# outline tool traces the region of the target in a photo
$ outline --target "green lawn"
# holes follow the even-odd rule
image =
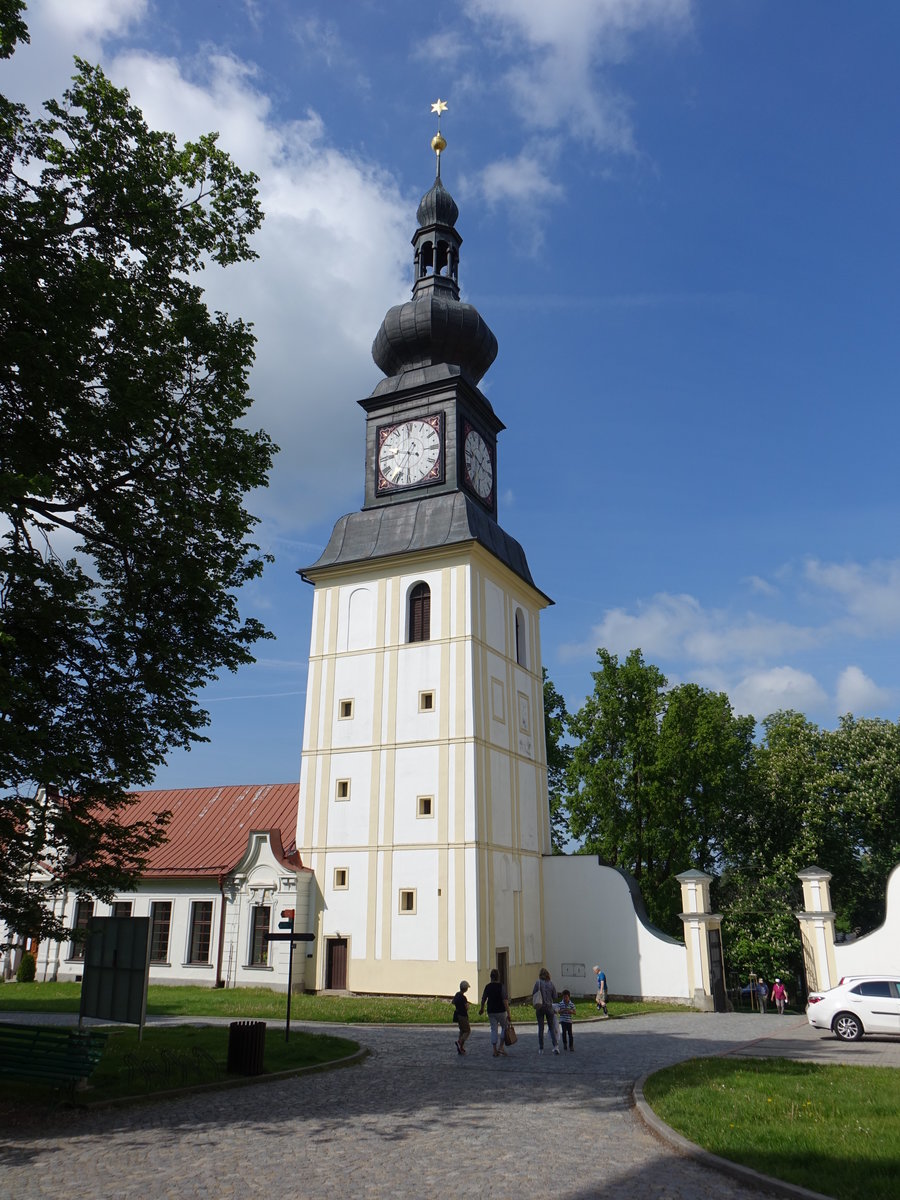
[[[445,999],[372,996],[319,996],[300,994],[291,997],[291,1021],[369,1024],[450,1024],[451,1008]],[[151,985],[148,991],[148,1015],[205,1016],[285,1020],[286,995],[262,988],[221,989]],[[0,1012],[79,1012],[80,983],[9,983],[0,986]],[[674,1006],[651,1003],[612,1001],[608,1007],[612,1017],[678,1009]],[[531,1004],[512,1005],[513,1022],[524,1023],[535,1018]],[[592,997],[579,1001],[576,997],[577,1019],[597,1016]],[[478,1000],[469,1001],[472,1021],[487,1022],[487,1016],[477,1016]]]
[[[670,1126],[713,1153],[775,1177],[844,1200],[895,1200],[900,1172],[900,1072],[896,1069],[800,1063],[779,1059],[744,1061],[715,1058],[694,1060],[657,1072],[646,1081],[644,1093],[653,1110]]]
[[[209,1083],[221,1083],[246,1078],[227,1072],[229,1029],[224,1026],[147,1027],[140,1042],[137,1027],[118,1028],[111,1031],[100,1062],[91,1077],[87,1088],[75,1093],[75,1103],[93,1103],[130,1097],[142,1097],[165,1091]],[[352,1054],[359,1048],[357,1043],[346,1038],[294,1031],[286,1043],[283,1027],[269,1025],[266,1032],[264,1070],[267,1074],[327,1064]],[[57,1091],[50,1085],[3,1078],[3,1105],[53,1106],[70,1098],[69,1093]]]

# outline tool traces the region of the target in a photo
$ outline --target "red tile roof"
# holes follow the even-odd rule
[[[250,832],[270,832],[273,852],[286,867],[294,870],[303,867],[295,844],[299,790],[299,783],[250,785],[166,790],[151,790],[135,793],[137,799],[127,812],[136,819],[147,819],[162,811],[171,811],[166,842],[151,851],[143,875],[147,877],[208,877],[226,874],[234,869],[246,853]]]

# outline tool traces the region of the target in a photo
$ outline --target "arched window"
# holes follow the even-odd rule
[[[430,640],[430,589],[426,583],[418,583],[412,589],[409,596],[408,642],[414,642]]]
[[[526,638],[525,619],[522,609],[517,609],[515,615],[515,642],[516,660],[519,665],[527,668]]]

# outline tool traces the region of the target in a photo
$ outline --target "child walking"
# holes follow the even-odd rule
[[[465,994],[469,988],[469,982],[464,980],[460,982],[459,991],[453,996],[454,1014],[453,1018],[459,1026],[459,1037],[455,1044],[458,1054],[465,1055],[466,1051],[464,1045],[470,1034],[471,1030],[468,1012],[468,1001]]]
[[[570,990],[564,989],[562,993],[562,997],[558,1007],[559,1020],[562,1033],[563,1050],[574,1051],[573,1036],[573,1027],[572,1022],[577,1009],[571,999]]]

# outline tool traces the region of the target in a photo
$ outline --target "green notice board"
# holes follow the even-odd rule
[[[83,968],[80,1019],[87,1016],[143,1026],[146,1013],[147,988],[149,975],[150,917],[92,917],[89,921]]]

